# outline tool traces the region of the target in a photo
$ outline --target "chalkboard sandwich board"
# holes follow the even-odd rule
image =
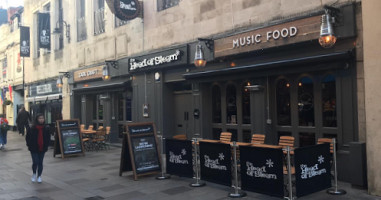
[[[128,171],[132,170],[134,174],[134,180],[137,180],[138,176],[146,175],[156,173],[161,171],[161,159],[158,148],[157,144],[156,131],[155,127],[153,123],[135,123],[127,125],[127,137],[124,138],[121,157],[120,176],[123,171]],[[128,140],[127,142],[124,140]]]
[[[84,155],[84,149],[82,139],[82,135],[80,131],[80,127],[79,125],[80,123],[78,119],[73,119],[69,120],[57,120],[57,126],[56,124],[57,130],[56,134],[59,135],[55,137],[54,156],[54,158],[56,154],[61,154],[62,159],[66,156],[70,156],[80,154]],[[59,149],[58,147],[59,144]]]

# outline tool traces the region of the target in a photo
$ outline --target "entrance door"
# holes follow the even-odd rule
[[[193,130],[192,126],[193,122],[193,118],[191,110],[192,110],[192,101],[191,103],[192,96],[191,92],[185,91],[181,91],[183,92],[175,92],[174,95],[174,112],[175,116],[174,121],[175,127],[175,131],[174,135],[183,134],[187,135],[187,138],[191,138],[193,135]]]

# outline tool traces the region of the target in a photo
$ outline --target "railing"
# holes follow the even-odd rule
[[[77,41],[79,42],[87,39],[86,22],[85,17],[82,17],[77,19]]]
[[[104,12],[104,8],[100,8],[94,12],[94,35],[97,35],[105,32],[105,25]]]

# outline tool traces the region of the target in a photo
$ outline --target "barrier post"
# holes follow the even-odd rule
[[[331,188],[327,190],[327,193],[333,195],[342,195],[346,194],[346,191],[341,189],[338,189],[337,172],[337,165],[336,148],[336,139],[334,138],[332,138],[333,148],[333,155],[334,173],[334,188]]]
[[[198,152],[198,148],[197,144],[198,140],[197,138],[194,138],[194,156],[195,154],[194,158],[195,168],[196,178],[196,182],[192,183],[190,183],[190,186],[193,187],[200,187],[205,186],[205,182],[200,181],[199,168]]]
[[[284,198],[290,200],[292,200],[296,198],[294,197],[293,196],[293,192],[292,181],[292,177],[291,160],[290,151],[291,151],[289,146],[286,147],[287,155],[287,166],[288,180],[288,184],[289,196]]]
[[[164,153],[164,148],[163,150],[164,145],[163,142],[165,138],[161,135],[157,136],[160,137],[161,145],[161,160],[162,166],[161,175],[155,178],[158,180],[162,180],[169,179],[170,177],[170,175],[165,174],[164,167],[164,162],[165,164],[163,155]]]
[[[246,196],[246,193],[242,191],[239,190],[238,181],[238,172],[237,155],[237,148],[236,141],[233,141],[233,149],[234,173],[235,178],[234,183],[234,193],[229,193],[229,195],[228,196],[232,198],[240,198]]]

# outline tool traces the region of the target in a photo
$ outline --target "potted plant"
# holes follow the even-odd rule
[[[5,106],[6,105],[12,105],[13,103],[13,102],[7,99],[4,101]]]

